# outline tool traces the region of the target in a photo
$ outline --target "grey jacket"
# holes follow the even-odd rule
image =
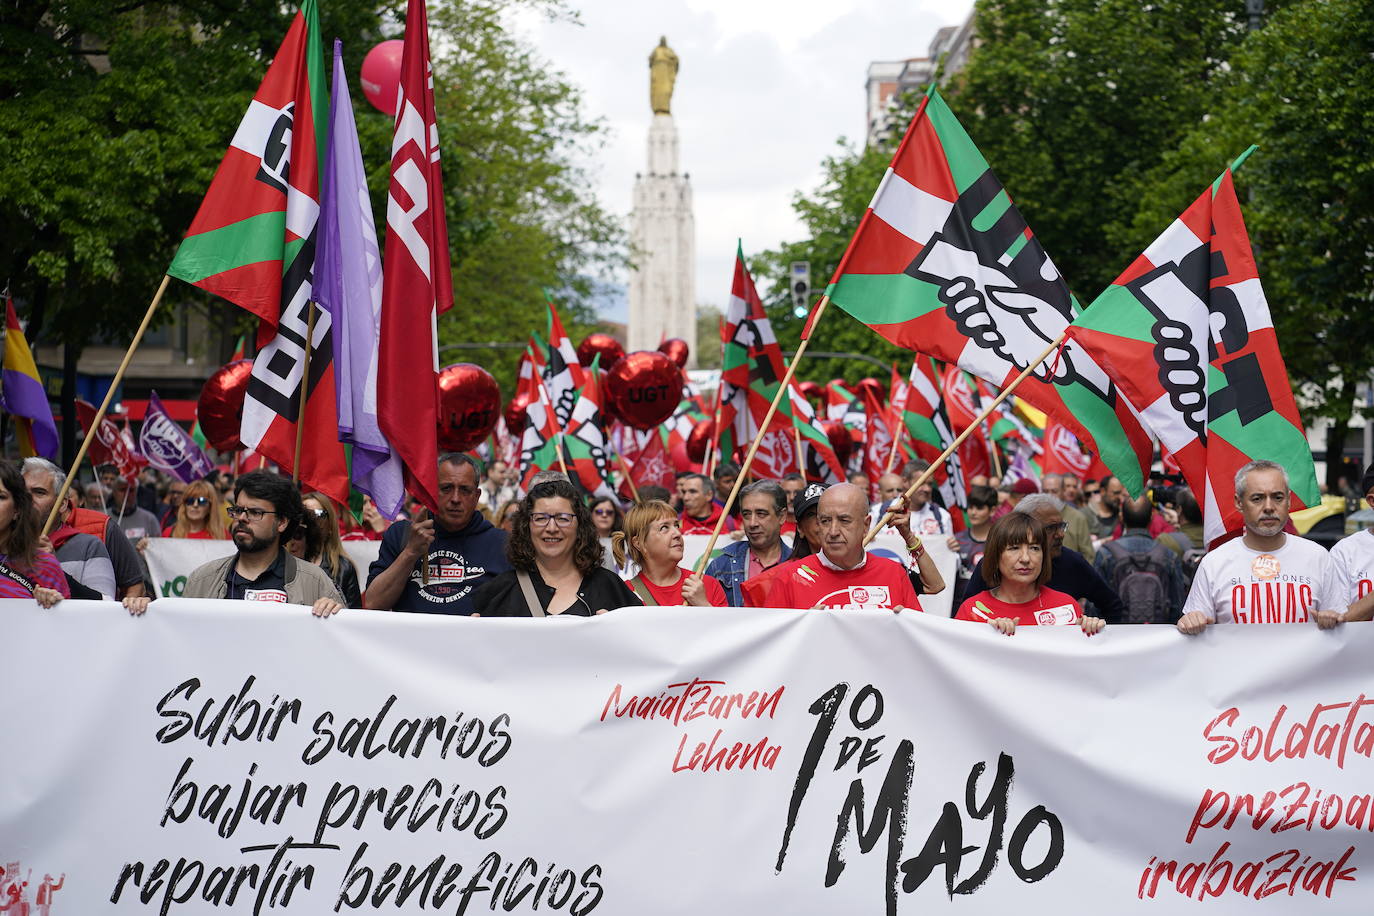
[[[343,604],[344,600],[328,576],[315,564],[299,561],[289,553],[285,556],[285,587],[288,603],[311,606],[320,598],[329,598]],[[231,565],[237,560],[236,554],[204,564],[190,573],[182,597],[193,598],[222,599],[228,596],[228,588],[226,578]]]

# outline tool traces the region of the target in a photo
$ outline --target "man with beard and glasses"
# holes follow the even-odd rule
[[[343,599],[329,577],[317,566],[288,554],[284,546],[304,522],[305,511],[297,486],[281,475],[265,471],[253,471],[235,480],[232,503],[227,507],[236,554],[201,565],[190,574],[182,596],[188,598],[227,599],[310,605],[314,615],[327,618],[343,607]],[[130,598],[123,602],[132,615],[140,615],[148,608],[149,598]]]
[[[1326,549],[1315,542],[1284,533],[1290,510],[1289,478],[1285,469],[1274,461],[1260,460],[1245,464],[1235,476],[1235,500],[1244,520],[1244,533],[1208,553],[1200,563],[1176,627],[1184,634],[1197,635],[1213,623],[1304,623],[1313,619],[1323,630],[1351,620],[1367,619],[1374,606],[1374,597],[1368,596],[1350,605],[1338,579],[1336,567]]]

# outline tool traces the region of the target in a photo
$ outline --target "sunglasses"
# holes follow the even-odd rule
[[[191,497],[184,500],[185,504],[192,506],[197,506],[208,505],[210,501],[208,497],[202,496],[198,496],[194,497]]]
[[[605,516],[607,517],[614,516],[614,510],[607,508],[599,508],[594,510],[594,514],[598,516]]]
[[[321,508],[316,508],[307,510],[311,515],[317,518],[323,518],[327,517],[327,513],[325,509]]]

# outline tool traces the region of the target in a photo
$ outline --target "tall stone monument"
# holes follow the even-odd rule
[[[678,135],[671,112],[671,101],[679,60],[663,38],[649,57],[652,120],[649,131],[647,171],[636,176],[631,217],[632,267],[629,287],[628,350],[655,349],[663,338],[681,338],[691,344],[691,366],[696,364],[696,310],[694,290],[695,232],[691,189],[688,176],[679,171]]]

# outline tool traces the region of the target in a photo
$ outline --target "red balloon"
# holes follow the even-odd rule
[[[531,399],[527,393],[520,393],[511,399],[505,408],[504,415],[507,431],[518,438],[523,435],[526,422],[526,412]]]
[[[689,357],[689,346],[687,342],[679,338],[671,338],[664,341],[659,345],[658,350],[667,355],[680,369],[685,368]]]
[[[404,40],[394,39],[379,43],[366,54],[361,68],[360,81],[364,94],[369,102],[381,112],[394,117],[397,100]]]
[[[844,424],[836,420],[828,420],[821,423],[821,428],[825,433],[842,467],[847,467],[854,443],[849,430]]]
[[[244,399],[253,364],[253,359],[242,359],[228,364],[215,372],[204,384],[197,406],[197,418],[208,443],[219,451],[237,451],[245,447],[240,438]]]
[[[710,445],[714,434],[714,421],[710,419],[702,419],[695,423],[686,441],[686,453],[693,463],[703,461]]]
[[[681,370],[666,354],[656,351],[636,351],[621,358],[610,368],[606,381],[606,400],[624,422],[637,429],[651,429],[672,415],[680,401],[683,386]]]
[[[481,367],[467,362],[445,367],[439,374],[440,409],[437,433],[439,449],[446,451],[467,451],[481,442],[492,432],[501,413],[501,400],[499,386],[491,375]]]
[[[600,368],[607,369],[622,357],[625,352],[623,347],[618,340],[608,334],[597,332],[588,335],[577,348],[578,359],[582,366],[590,367],[595,357],[600,354]]]

